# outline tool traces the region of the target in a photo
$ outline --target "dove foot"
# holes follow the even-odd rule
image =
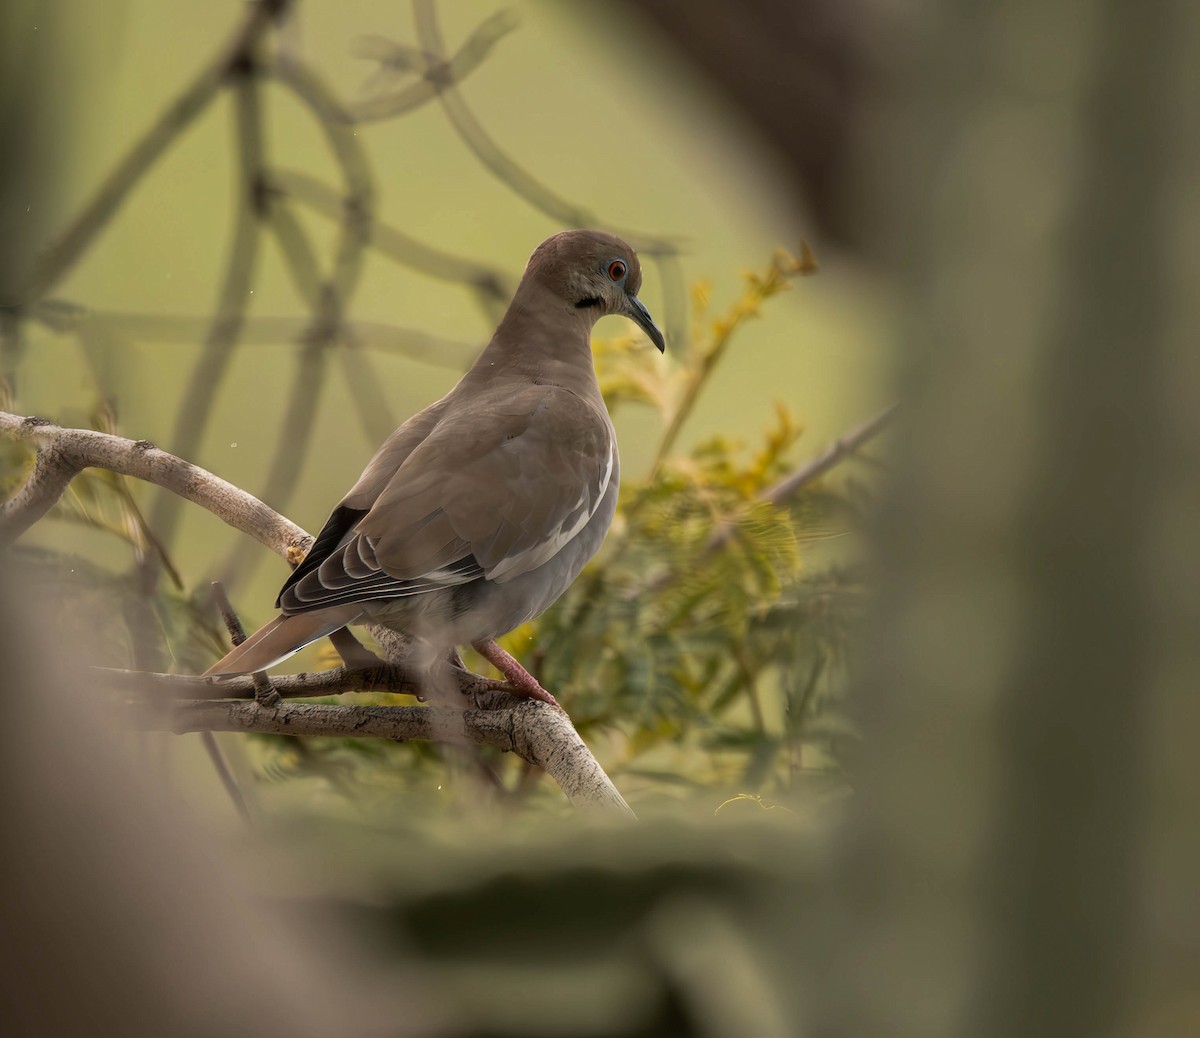
[[[473,648],[499,671],[504,677],[509,687],[508,692],[517,696],[536,699],[556,707],[558,703],[551,693],[544,689],[539,683],[516,659],[497,644],[494,639],[473,643]]]

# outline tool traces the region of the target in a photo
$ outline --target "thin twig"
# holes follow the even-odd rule
[[[892,404],[870,420],[854,428],[838,439],[824,452],[769,488],[760,495],[759,500],[774,504],[782,503],[796,496],[799,491],[825,474],[841,462],[854,454],[889,425],[896,415],[898,404]],[[735,530],[735,524],[727,522],[714,531],[706,547],[708,551],[717,550],[729,540]]]
[[[287,399],[287,407],[263,489],[263,497],[275,506],[284,507],[295,492],[303,463],[316,430],[316,417],[328,355],[326,342],[318,339],[306,344],[294,369],[292,383]],[[250,543],[241,541],[234,549],[221,571],[221,580],[231,584],[247,579],[262,557]]]
[[[233,647],[243,644],[247,638],[246,631],[221,582],[215,580],[211,585],[213,597],[230,637]],[[262,670],[250,675],[254,688],[256,701],[264,705],[273,706],[281,697],[273,688],[270,680]]]
[[[678,254],[651,255],[650,259],[657,270],[663,308],[663,324],[669,351],[676,360],[686,362],[690,351],[691,341],[688,324],[688,307],[689,303],[682,266]]]
[[[354,410],[372,447],[382,441],[396,425],[373,362],[357,348],[357,343],[345,333],[344,318],[361,275],[375,217],[375,193],[367,155],[354,131],[346,124],[323,116],[334,99],[332,92],[310,66],[298,60],[289,60],[277,69],[280,80],[311,110],[320,125],[341,172],[345,191],[339,214],[340,235],[335,247],[329,274],[324,282],[309,286],[298,284],[314,315],[312,335],[327,334],[331,346],[337,345],[337,356],[351,389],[361,405]],[[290,235],[298,241],[298,250],[302,256],[310,247],[297,222]],[[285,262],[292,263],[284,246]],[[286,208],[278,203],[280,213]]]
[[[252,818],[249,808],[241,789],[231,771],[213,732],[200,732],[202,744],[218,778],[241,818],[247,823],[251,822]]]
[[[768,489],[763,495],[763,499],[772,503],[778,503],[794,496],[802,488],[826,473],[844,459],[853,454],[887,427],[895,417],[899,405],[894,403],[868,421],[863,423],[835,441],[824,453]]]
[[[226,592],[223,585],[218,580],[211,583],[212,596],[229,634],[232,645],[236,647],[244,643],[247,637],[247,633]]]

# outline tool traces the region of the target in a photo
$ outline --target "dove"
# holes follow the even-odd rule
[[[621,474],[615,432],[596,378],[590,342],[592,327],[605,315],[621,315],[634,321],[662,353],[666,340],[637,296],[643,277],[635,251],[621,239],[601,231],[573,230],[551,236],[534,250],[509,307],[478,359],[449,393],[407,420],[385,441],[325,523],[308,554],[284,584],[275,603],[281,613],[210,668],[205,676],[222,677],[268,670],[312,642],[352,624],[379,624],[404,634],[426,660],[456,658],[457,647],[471,645],[502,674],[511,693],[555,704],[554,697],[494,639],[541,614],[564,593],[602,544],[614,516]]]

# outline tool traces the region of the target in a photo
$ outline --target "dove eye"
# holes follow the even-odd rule
[[[620,260],[613,260],[608,267],[608,276],[615,282],[619,281],[625,277],[627,270],[626,264]]]

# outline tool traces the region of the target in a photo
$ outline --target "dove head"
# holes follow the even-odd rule
[[[638,324],[661,352],[666,350],[664,337],[637,296],[642,280],[640,264],[634,250],[620,238],[600,231],[577,230],[561,232],[544,241],[534,252],[527,267],[522,284],[536,287],[553,295],[563,308],[572,310],[590,327],[599,317],[609,314],[626,316]]]

